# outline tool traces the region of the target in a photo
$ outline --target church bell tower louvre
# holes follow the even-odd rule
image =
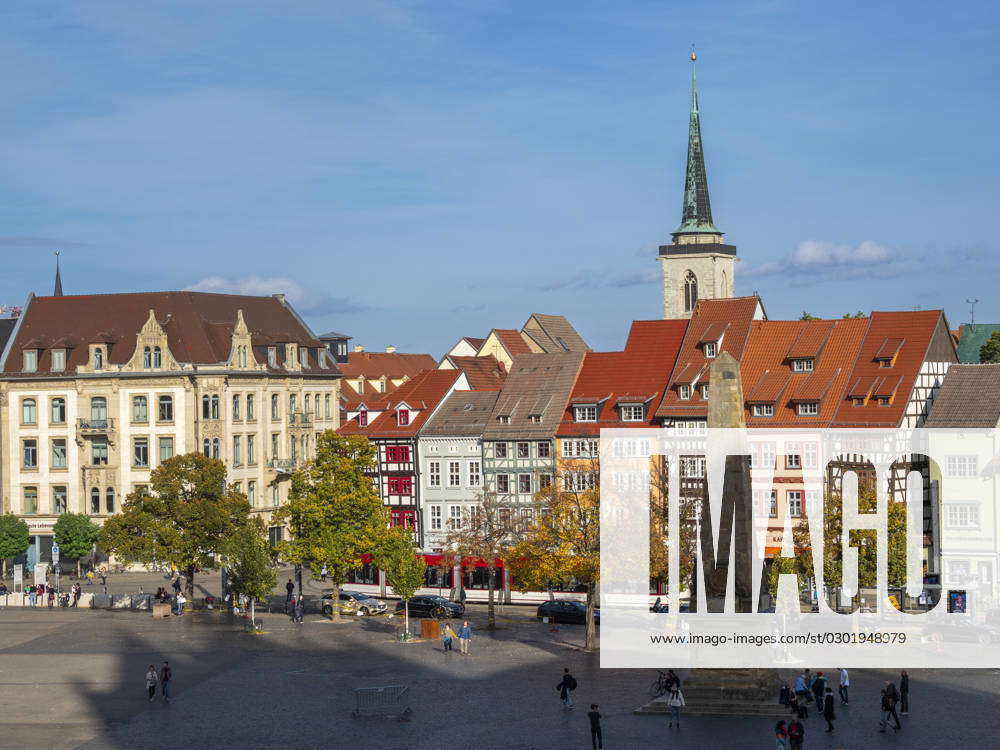
[[[733,297],[736,254],[736,246],[725,244],[723,233],[713,223],[701,133],[696,73],[695,68],[696,55],[691,53],[692,77],[687,159],[681,223],[672,234],[672,243],[659,247],[659,259],[662,265],[663,291],[663,318],[668,319],[690,318],[698,299],[713,299]]]

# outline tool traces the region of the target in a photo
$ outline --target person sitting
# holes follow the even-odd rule
[[[9,592],[6,586],[6,584],[1,581],[0,582],[0,596],[4,596],[8,595]]]

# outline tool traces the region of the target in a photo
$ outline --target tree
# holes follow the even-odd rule
[[[804,310],[803,311],[799,319],[801,321],[809,321],[818,320],[819,318],[815,316]]]
[[[151,491],[143,487],[129,494],[124,501],[121,513],[108,519],[101,532],[101,545],[108,551],[123,559],[147,564],[168,562],[185,572],[188,597],[193,598],[195,572],[215,569],[230,534],[248,519],[250,508],[246,496],[225,484],[226,470],[222,461],[208,458],[199,453],[188,453],[167,459],[151,472]]]
[[[507,560],[523,591],[545,588],[552,582],[584,584],[587,589],[586,635],[585,650],[593,650],[595,646],[594,610],[596,606],[600,564],[599,489],[596,474],[591,474],[593,486],[589,486],[591,480],[583,480],[589,473],[560,475],[552,485],[536,494],[536,507],[533,520],[525,530],[522,538],[509,552]]]
[[[60,549],[61,554],[69,558],[76,558],[77,576],[80,577],[80,559],[91,552],[100,535],[100,527],[92,522],[86,514],[64,513],[58,517],[53,529],[54,538]]]
[[[987,341],[981,347],[979,353],[979,359],[980,363],[1000,363],[1000,330],[993,332]]]
[[[0,516],[0,578],[6,574],[6,560],[21,554],[27,550],[30,545],[29,529],[27,523],[13,514],[7,513]]]
[[[845,313],[842,317],[842,319],[862,318],[866,317],[865,313],[860,310],[853,314]]]
[[[679,507],[678,511],[679,525],[683,533],[671,534],[669,526],[669,479],[668,462],[664,456],[653,457],[650,472],[650,574],[652,579],[660,583],[668,582],[669,572],[669,546],[676,539],[679,546],[679,590],[690,590],[697,553],[696,547],[695,520],[701,501],[700,495],[685,491],[683,476],[679,493]]]
[[[488,629],[493,630],[496,626],[494,593],[497,561],[505,558],[509,550],[519,539],[523,531],[522,515],[519,510],[503,502],[495,492],[481,491],[478,496],[478,505],[470,512],[465,513],[458,523],[452,525],[447,535],[445,545],[464,559],[472,558],[484,561],[488,572]]]
[[[410,636],[408,602],[425,582],[426,564],[423,558],[416,554],[416,549],[410,531],[403,527],[394,527],[389,529],[382,536],[375,549],[374,560],[376,564],[385,574],[387,581],[394,591],[403,600],[404,618],[405,623],[403,639],[408,640]]]
[[[249,597],[251,625],[255,625],[255,600],[264,598],[270,594],[277,582],[277,573],[273,549],[268,541],[266,529],[262,519],[258,516],[254,516],[235,528],[230,534],[226,544],[230,580],[234,591]]]
[[[333,583],[333,619],[340,619],[339,599],[340,587],[346,580],[348,573],[362,564],[362,556],[376,548],[388,529],[388,514],[368,475],[376,466],[374,448],[365,437],[342,436],[327,430],[317,438],[316,457],[293,475],[288,503],[275,514],[279,521],[288,523],[292,538],[282,543],[280,549],[285,559],[298,565],[308,566],[313,577],[318,579],[324,566]]]

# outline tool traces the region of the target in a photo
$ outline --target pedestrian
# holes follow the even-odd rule
[[[171,690],[172,670],[167,660],[165,660],[160,672],[161,691],[165,701],[170,702],[171,698]]]
[[[87,581],[87,585],[93,586],[94,581],[94,574],[92,569],[88,569],[85,575]]]
[[[776,750],[785,750],[787,747],[788,733],[786,727],[786,722],[783,720],[779,720],[776,725],[774,730],[776,743]]]
[[[469,649],[472,636],[472,629],[467,619],[463,624],[459,631],[460,647],[460,652],[465,655],[469,655]]]
[[[803,723],[794,717],[787,727],[787,733],[790,750],[801,750],[804,740],[805,728]]]
[[[184,606],[187,600],[182,593],[177,593],[175,600],[175,615],[179,616],[182,614]]]
[[[450,624],[446,624],[442,633],[442,638],[445,652],[451,652],[453,649],[453,641],[456,636]]]
[[[145,677],[145,682],[148,695],[148,699],[150,702],[154,700],[158,678],[157,671],[154,665],[150,664]]]
[[[293,598],[293,594],[295,586],[291,578],[287,582],[285,587],[286,589],[286,605],[291,602]]]
[[[897,694],[895,687],[891,682],[886,682],[881,694],[881,708],[883,716],[881,724],[880,732],[884,733],[889,723],[890,716],[895,720],[895,728],[898,732],[902,727],[896,712]]]
[[[811,687],[816,707],[818,712],[822,713],[824,709],[824,698],[826,691],[826,679],[821,671],[814,676]]]
[[[822,717],[826,720],[828,727],[826,732],[834,732],[834,727],[832,722],[836,717],[834,707],[834,700],[832,688],[826,686],[825,699],[823,705]]]
[[[908,699],[909,689],[909,677],[907,671],[901,671],[899,691],[901,715],[906,716],[909,712],[909,703]]]
[[[809,700],[808,681],[808,670],[805,670],[803,673],[796,677],[794,684],[794,692],[798,699],[799,704],[804,706]]]
[[[587,715],[590,722],[590,728],[592,740],[592,746],[593,750],[599,750],[603,749],[603,739],[601,725],[601,715],[598,710],[598,704],[595,703],[590,706],[590,710]]]
[[[298,624],[303,624],[304,618],[304,596],[299,596],[295,603],[294,612],[294,621]]]
[[[675,687],[679,690],[681,683],[680,678],[674,673],[672,669],[668,669],[666,679],[666,686],[668,691]]]
[[[686,705],[683,695],[678,687],[674,686],[668,695],[667,704],[671,711],[671,717],[668,726],[671,729],[675,722],[679,730],[680,726],[680,716],[681,708]]]
[[[839,668],[839,693],[842,705],[848,705],[849,701],[849,676],[847,668]]]
[[[328,574],[328,570],[325,564],[321,569],[321,580],[322,582],[326,582]]]
[[[172,587],[175,592],[175,595],[179,594],[181,590],[181,579],[179,575],[173,580]]]
[[[28,593],[29,601],[31,606],[35,606],[37,601],[37,588],[33,585],[28,588]]]
[[[82,591],[82,590],[78,582],[76,582],[71,586],[71,591],[73,595],[72,607],[77,607]]]
[[[564,673],[560,682],[556,686],[562,700],[566,709],[572,709],[573,705],[571,693],[577,686],[577,681],[570,673],[569,668],[564,668]]]
[[[779,704],[788,707],[790,703],[790,699],[792,692],[786,681],[781,686],[779,693]]]
[[[102,566],[100,570],[101,584],[106,587],[107,571],[106,567]]]
[[[55,601],[55,588],[49,584],[47,587],[47,602],[48,608],[53,608]]]
[[[805,718],[806,715],[804,706],[800,703],[798,695],[797,696],[793,691],[789,697],[788,707],[794,717]]]

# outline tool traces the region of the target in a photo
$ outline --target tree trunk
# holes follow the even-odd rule
[[[250,599],[250,613],[251,617],[250,618],[251,628],[255,628],[255,598],[251,596]]]
[[[335,621],[341,621],[340,602],[339,597],[341,588],[339,583],[335,583],[333,587],[332,598],[332,616]]]
[[[587,589],[586,610],[586,624],[585,647],[586,652],[595,650],[596,632],[594,618],[594,612],[596,604],[596,594],[594,584],[589,584]]]
[[[496,626],[494,599],[494,565],[487,566],[488,570],[488,630],[495,630]]]
[[[76,564],[76,576],[78,580],[81,576],[81,562],[79,558],[78,557]]]
[[[194,581],[195,569],[193,565],[192,565],[187,568],[186,573],[187,580],[186,581],[186,591],[188,600],[193,608],[194,590]]]
[[[404,606],[404,623],[405,621],[404,632],[405,634],[404,639],[408,640],[409,634],[409,620],[408,603],[409,599],[407,598],[403,600]]]

